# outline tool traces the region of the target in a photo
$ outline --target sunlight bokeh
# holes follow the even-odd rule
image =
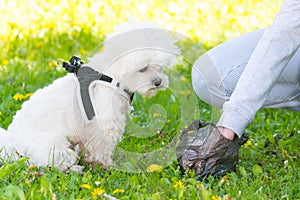
[[[73,30],[86,30],[90,31],[94,34],[104,34],[113,30],[114,25],[132,19],[151,22],[158,25],[159,27],[179,32],[202,43],[206,46],[213,46],[225,40],[245,32],[270,25],[282,1],[264,0],[202,0],[169,0],[165,1],[155,0],[129,0],[125,1],[117,0],[43,0],[39,1],[33,0],[26,1],[20,0],[0,0],[0,41],[10,41],[16,38],[38,37],[42,38],[44,34],[50,31],[59,32],[65,32],[72,34]]]

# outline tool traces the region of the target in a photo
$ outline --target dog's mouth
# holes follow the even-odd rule
[[[166,89],[168,86],[168,84],[162,84],[158,85],[152,84],[147,85],[149,84],[145,85],[144,86],[144,87],[137,88],[135,91],[139,93],[143,96],[147,97],[151,97],[155,95],[159,90],[166,90]]]
[[[166,87],[162,85],[158,85],[160,86],[156,86],[149,89],[149,90],[153,91],[154,90],[162,90],[166,89]]]

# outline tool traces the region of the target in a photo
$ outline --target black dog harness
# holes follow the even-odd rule
[[[75,73],[80,85],[80,94],[83,106],[88,120],[92,120],[95,116],[95,112],[92,104],[89,92],[89,86],[93,81],[98,80],[110,83],[112,83],[113,79],[113,78],[104,74],[98,72],[90,67],[86,66],[81,66],[84,64],[82,60],[78,57],[74,56],[70,59],[70,63],[64,62],[63,63],[63,68],[65,68],[68,72]],[[127,90],[123,90],[130,98],[130,104],[132,100],[134,93],[131,92]],[[115,87],[119,87],[119,83],[117,83]]]

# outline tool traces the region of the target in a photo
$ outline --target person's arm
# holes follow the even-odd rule
[[[300,0],[285,0],[281,8],[275,17],[273,24],[268,28],[265,31],[239,80],[235,89],[230,98],[230,100],[223,105],[223,112],[218,123],[219,128],[222,134],[228,139],[232,139],[235,132],[240,138],[245,128],[253,119],[257,111],[262,107],[274,84],[291,58],[299,47],[300,45]]]

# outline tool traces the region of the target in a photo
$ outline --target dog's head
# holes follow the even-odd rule
[[[148,96],[153,96],[158,89],[165,89],[168,85],[168,77],[163,72],[166,66],[174,66],[177,62],[177,57],[181,51],[173,44],[177,41],[173,37],[171,32],[166,30],[160,29],[146,23],[135,23],[123,24],[119,25],[116,32],[109,34],[104,42],[104,46],[103,51],[91,58],[88,65],[95,67],[97,71],[112,77],[120,83],[120,87],[131,92],[138,92],[143,95]]]
[[[164,67],[158,64],[148,64],[142,67],[137,67],[131,71],[125,74],[121,80],[120,81],[120,87],[124,89],[125,90],[132,92],[137,92],[144,96],[150,97],[156,94],[157,90],[161,89],[165,89],[167,88],[169,83],[167,75],[163,73]]]

